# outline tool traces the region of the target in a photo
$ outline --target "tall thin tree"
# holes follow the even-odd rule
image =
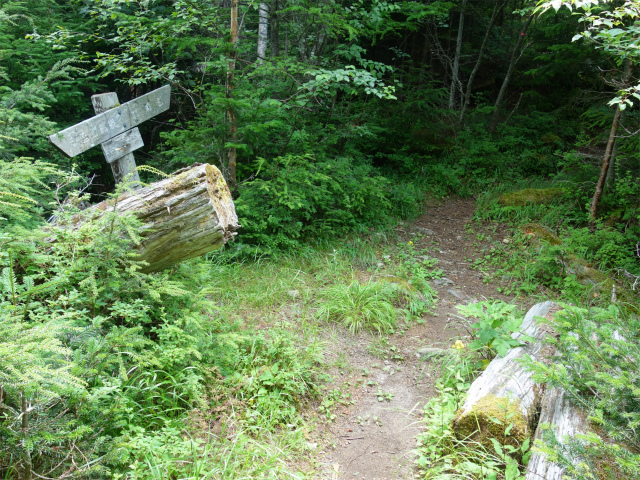
[[[229,64],[227,73],[226,94],[226,99],[233,99],[233,94],[237,54],[238,34],[238,0],[231,0],[231,17],[230,24],[231,36],[230,40],[231,44],[231,49],[229,55]],[[235,146],[231,145],[227,151],[227,180],[231,188],[235,188],[237,181],[236,171],[237,153]],[[233,107],[229,105],[228,110],[228,119],[230,127],[229,134],[229,139],[232,144],[236,140],[237,130],[236,116]]]
[[[603,158],[601,169],[589,210],[589,225],[591,229],[595,229],[595,224],[597,220],[598,209],[606,181],[609,168],[614,152],[616,142],[616,138],[622,114],[621,103],[617,104],[611,127],[607,144]],[[633,67],[632,63],[627,59],[625,62],[625,69],[622,84],[624,88],[628,87]]]
[[[268,31],[269,11],[268,4],[261,2],[258,9],[259,15],[258,40],[257,47],[257,64],[261,66],[266,56],[267,47],[268,41]]]
[[[449,109],[453,110],[455,106],[456,91],[458,90],[458,86],[460,82],[458,77],[459,73],[459,67],[463,36],[464,28],[464,13],[467,1],[468,0],[463,0],[461,5],[458,28],[456,48],[452,71],[452,76],[450,88],[449,105]]]
[[[508,0],[501,1],[497,0],[496,2],[479,51],[478,53],[478,57],[467,82],[467,86],[465,92],[460,112],[459,121],[462,122],[466,113],[467,108],[469,107],[473,84],[474,81],[483,59],[484,52],[494,24],[498,16],[499,11],[505,6]]]
[[[280,45],[279,26],[279,0],[272,0],[271,5],[270,11],[271,17],[271,27],[270,32],[271,42],[270,40],[271,48],[271,56],[275,57],[279,56],[280,51],[279,49]]]
[[[535,15],[530,14],[525,23],[517,40],[511,55],[507,72],[501,87],[495,104],[490,127],[491,131],[496,131],[499,118],[500,110],[503,101],[515,67],[521,55],[521,47],[529,27]]]

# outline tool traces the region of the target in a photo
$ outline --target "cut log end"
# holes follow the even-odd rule
[[[199,256],[220,248],[232,238],[240,227],[230,191],[220,171],[215,166],[208,164],[199,164],[187,169],[180,170],[173,176],[140,189],[124,193],[114,200],[105,201],[93,207],[96,212],[114,209],[119,213],[133,213],[142,223],[140,234],[142,241],[138,248],[139,258],[149,264],[140,270],[146,273],[162,270],[185,260]]]

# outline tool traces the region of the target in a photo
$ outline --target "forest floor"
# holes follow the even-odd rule
[[[397,228],[399,241],[413,244],[418,252],[428,250],[430,257],[435,257],[444,277],[431,281],[439,297],[434,308],[423,316],[421,324],[414,324],[403,332],[372,340],[371,334],[362,333],[355,336],[344,329],[338,327],[327,336],[327,357],[334,390],[349,400],[339,404],[331,421],[321,421],[309,440],[312,445],[318,444],[315,462],[321,479],[361,479],[374,480],[406,479],[414,477],[413,452],[416,446],[416,435],[420,432],[424,405],[435,393],[435,383],[442,365],[442,356],[429,356],[437,349],[449,349],[457,339],[465,337],[466,333],[456,309],[457,305],[490,299],[514,301],[499,294],[495,283],[482,283],[487,272],[472,268],[473,261],[492,245],[508,241],[506,230],[496,229],[489,230],[472,221],[475,205],[473,199],[450,199],[432,203],[420,218]]]

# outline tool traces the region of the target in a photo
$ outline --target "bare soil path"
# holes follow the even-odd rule
[[[336,388],[350,392],[352,404],[338,407],[335,420],[326,423],[310,441],[318,443],[319,479],[347,479],[385,480],[414,478],[412,450],[416,447],[415,438],[420,431],[423,405],[434,395],[434,382],[440,371],[440,362],[436,357],[426,358],[421,352],[430,347],[449,348],[462,333],[451,319],[457,314],[456,305],[489,298],[501,298],[494,285],[482,283],[482,272],[470,268],[469,258],[476,257],[478,227],[475,223],[466,229],[474,212],[474,201],[470,199],[446,199],[441,203],[430,206],[422,217],[398,228],[401,240],[406,242],[413,241],[417,249],[429,247],[431,256],[438,258],[438,267],[444,270],[445,278],[433,283],[438,293],[438,302],[434,312],[424,317],[425,324],[412,326],[402,334],[389,337],[387,344],[376,345],[368,334],[352,335],[337,328],[328,340],[328,359],[333,365],[331,372]],[[481,237],[486,244],[492,241],[503,241],[502,232],[486,232]],[[386,359],[379,351],[387,349]]]

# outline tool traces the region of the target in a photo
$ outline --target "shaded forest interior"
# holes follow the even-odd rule
[[[386,302],[379,312],[385,322],[363,320],[356,328],[390,335],[399,314],[408,323],[425,316],[435,301],[430,281],[438,278],[436,261],[417,267],[406,259],[424,256],[407,244],[390,251],[381,239],[392,238],[399,222],[410,222],[423,214],[426,199],[475,197],[477,223],[509,226],[513,235],[474,261],[474,267],[510,283],[498,292],[521,300],[528,296],[576,303],[580,319],[606,318],[615,324],[624,316],[626,339],[637,339],[637,299],[640,275],[640,148],[639,81],[640,3],[636,0],[613,2],[531,2],[516,0],[403,1],[387,0],[271,0],[266,2],[165,0],[0,0],[0,440],[0,477],[9,478],[233,478],[239,471],[251,478],[280,478],[280,471],[313,471],[314,465],[291,465],[283,456],[306,457],[302,411],[327,396],[320,343],[307,332],[274,321],[275,303],[300,296],[293,271],[305,271],[318,293],[303,298],[304,318],[318,327],[334,318],[328,314],[331,295],[367,295]],[[111,210],[73,230],[62,227],[88,204],[114,200],[129,186],[116,183],[99,147],[68,159],[46,137],[95,115],[90,96],[114,91],[122,104],[165,85],[171,86],[171,108],[138,126],[145,146],[135,152],[141,180],[148,183],[196,163],[217,166],[230,189],[241,228],[236,238],[217,253],[151,274],[134,252],[140,244],[141,220]],[[626,475],[638,473],[637,381],[624,377],[624,406],[593,394],[606,436],[625,445],[624,454],[605,444],[597,455],[628,459]],[[388,268],[406,280],[368,291],[355,272]],[[205,417],[217,427],[215,441],[205,441],[194,433]],[[506,478],[524,465],[502,460],[494,478]],[[259,269],[283,281],[271,299]],[[585,392],[565,378],[564,387],[577,398]],[[349,284],[348,290],[331,290],[331,282]],[[477,348],[497,354],[490,341]],[[594,460],[594,472],[607,469]]]

